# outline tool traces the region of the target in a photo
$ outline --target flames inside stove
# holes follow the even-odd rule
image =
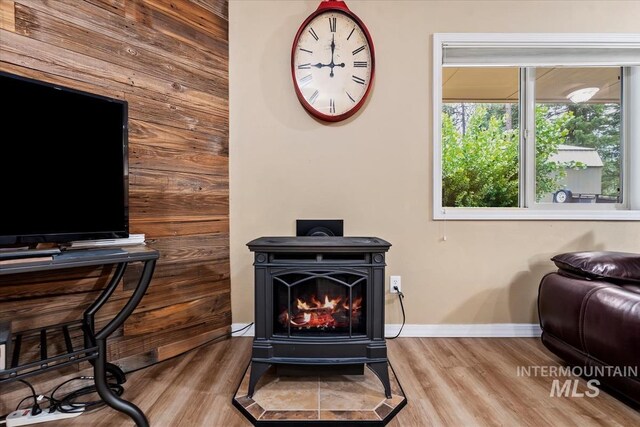
[[[320,329],[331,329],[349,327],[350,318],[353,323],[359,323],[360,319],[362,305],[362,298],[357,298],[351,303],[347,300],[343,301],[343,297],[332,297],[326,295],[319,300],[315,296],[311,296],[308,301],[297,298],[290,317],[289,310],[284,310],[279,317],[279,321],[284,327],[289,323],[291,327],[299,330],[315,328]]]
[[[316,336],[329,334],[348,335],[357,335],[366,334],[366,300],[365,295],[366,281],[362,276],[344,274],[335,274],[330,277],[311,277],[301,274],[279,276],[274,295],[274,333],[289,335],[312,335]]]

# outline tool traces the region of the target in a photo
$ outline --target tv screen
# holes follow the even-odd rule
[[[43,242],[61,243],[77,240],[128,237],[127,101],[108,98],[37,81],[2,72],[0,76],[0,92],[4,111],[0,116],[3,132],[0,144],[0,245],[31,244]]]

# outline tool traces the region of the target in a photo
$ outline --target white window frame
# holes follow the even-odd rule
[[[551,204],[539,204],[526,200],[520,203],[526,207],[508,208],[480,208],[442,207],[442,146],[441,138],[443,50],[445,46],[508,47],[535,47],[548,48],[553,47],[586,48],[590,47],[603,48],[640,48],[640,34],[542,33],[436,33],[433,38],[433,216],[435,220],[578,220],[636,221],[640,220],[640,119],[640,60],[630,68],[625,68],[625,74],[623,78],[622,133],[623,169],[623,203],[614,205],[606,204],[572,204],[555,206]],[[521,186],[532,186],[535,174],[525,164],[521,171],[526,178],[519,177]],[[602,65],[597,62],[591,63],[579,62],[581,66]],[[527,67],[528,64],[514,63],[507,66]],[[533,153],[533,144],[527,144],[526,149]],[[521,199],[532,191],[521,192]],[[480,63],[473,66],[485,66]]]

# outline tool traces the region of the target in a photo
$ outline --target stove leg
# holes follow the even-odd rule
[[[257,383],[261,377],[272,365],[268,363],[251,361],[251,365],[250,380],[249,379],[248,397],[250,398],[253,396],[255,387]]]
[[[388,400],[392,397],[388,369],[388,362],[376,362],[374,363],[368,363],[367,365],[381,381],[384,387],[385,395]]]

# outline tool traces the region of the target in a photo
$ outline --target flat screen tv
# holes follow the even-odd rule
[[[0,117],[3,135],[0,140],[0,246],[32,245],[39,243],[63,243],[79,240],[128,237],[128,107],[127,102],[0,72],[0,98],[4,109]]]

